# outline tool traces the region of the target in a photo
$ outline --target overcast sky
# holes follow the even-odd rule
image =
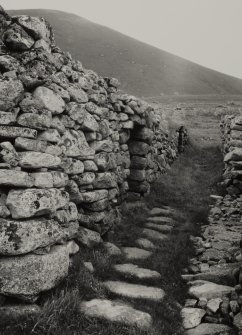
[[[56,9],[74,13],[106,26],[110,27],[123,33],[160,48],[213,69],[242,78],[242,0],[66,0],[2,0],[1,3],[5,9],[42,8]]]

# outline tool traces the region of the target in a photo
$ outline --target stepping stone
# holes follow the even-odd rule
[[[129,305],[118,301],[114,301],[103,299],[94,299],[89,301],[85,301],[80,304],[80,310],[85,316],[90,317],[107,320],[111,322],[117,323],[122,323],[129,326],[135,326],[142,329],[150,327],[152,323],[152,319],[150,314],[135,309]]]
[[[107,252],[110,256],[118,256],[122,255],[122,251],[114,244],[109,242],[106,242],[103,244]]]
[[[167,236],[163,234],[151,229],[147,229],[145,228],[142,233],[148,238],[149,238],[155,241],[162,241],[167,240]]]
[[[142,249],[134,247],[123,247],[122,250],[127,260],[141,260],[146,259],[152,255],[153,254],[149,251]]]
[[[149,213],[151,217],[156,216],[164,216],[162,215],[168,216],[170,215],[171,217],[174,213],[174,211],[169,209],[159,208],[153,208],[152,211],[151,209]]]
[[[154,287],[148,287],[150,286],[132,284],[124,282],[118,281],[107,281],[103,283],[106,288],[111,292],[118,295],[131,298],[143,299],[155,301],[160,301],[164,299],[165,293],[162,289]]]
[[[195,328],[190,329],[186,331],[185,331],[184,335],[235,335],[235,334],[234,330],[226,325],[222,324],[203,323],[201,324]]]
[[[162,225],[151,223],[146,223],[144,226],[147,228],[153,229],[166,234],[166,233],[170,233],[172,231],[173,227],[169,225]]]
[[[208,281],[200,280],[196,280],[189,283],[191,286],[188,292],[191,297],[199,299],[201,298],[205,298],[209,300],[215,298],[220,298],[225,297],[229,295],[233,292],[235,291],[233,287],[222,285],[216,284]]]
[[[157,248],[156,247],[150,240],[144,238],[140,238],[136,240],[135,243],[141,248],[153,250]]]
[[[151,223],[160,224],[168,224],[172,226],[176,225],[175,224],[175,221],[172,219],[168,217],[148,217],[147,221]]]
[[[203,317],[206,313],[206,311],[202,309],[198,308],[183,308],[181,311],[181,316],[183,321],[183,325],[184,329],[188,329],[193,328],[199,325],[200,324]]]
[[[149,269],[141,268],[137,265],[131,264],[118,264],[114,266],[114,269],[118,272],[128,277],[134,277],[138,279],[157,279],[161,278],[161,275],[156,271],[151,270]]]

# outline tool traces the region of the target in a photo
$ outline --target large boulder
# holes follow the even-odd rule
[[[51,35],[50,30],[48,27],[47,23],[44,18],[36,17],[31,17],[26,15],[22,15],[18,17],[17,16],[16,20],[20,26],[21,25],[35,40],[43,39],[48,42],[50,39]]]
[[[38,248],[40,248],[55,244],[59,241],[62,241],[68,238],[68,230],[64,226],[60,226],[58,223],[53,220],[48,220],[40,218],[42,219],[26,220],[18,221],[5,219],[1,219],[0,242],[0,255],[18,255],[28,253]]]
[[[8,296],[13,296],[25,301],[32,302],[36,301],[39,293],[49,290],[56,286],[63,279],[67,276],[69,267],[69,261],[70,247],[66,245],[62,245],[60,246],[54,246],[49,253],[41,255],[33,254],[29,254],[24,256],[12,257],[2,257],[0,264],[0,294]]]
[[[15,23],[14,23],[6,30],[3,36],[3,40],[4,42],[10,50],[15,51],[25,51],[29,49],[33,46],[35,42],[33,38],[29,35],[26,32],[22,27]]]
[[[69,202],[69,195],[67,192],[57,189],[54,188],[50,189],[37,189],[15,190],[11,190],[8,195],[6,203],[11,212],[12,218],[18,219],[23,218],[27,218],[35,216],[40,216],[53,213],[59,208],[65,207]]]

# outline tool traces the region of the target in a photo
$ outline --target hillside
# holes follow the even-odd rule
[[[16,11],[10,11],[11,15],[28,14],[34,16],[42,16],[46,18],[54,28],[56,37],[57,44],[63,49],[71,52],[74,58],[81,60],[86,68],[93,69],[103,76],[112,76],[116,77],[121,81],[123,89],[133,94],[146,97],[163,95],[164,94],[190,94],[194,95],[211,94],[242,94],[242,80],[218,72],[201,66],[136,40],[106,27],[96,24],[76,15],[58,11],[50,10],[21,10]]]

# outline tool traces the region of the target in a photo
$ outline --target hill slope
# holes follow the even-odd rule
[[[64,50],[70,51],[74,58],[81,60],[86,68],[90,68],[96,71],[103,76],[112,76],[116,77],[121,81],[123,89],[139,96],[157,96],[161,94],[192,94],[196,95],[207,94],[242,94],[242,80],[208,69],[159,49],[146,44],[124,35],[113,30],[91,22],[76,15],[58,11],[50,10],[21,10],[9,12],[14,15],[27,14],[34,16],[42,16],[46,18],[54,28],[57,44]]]

